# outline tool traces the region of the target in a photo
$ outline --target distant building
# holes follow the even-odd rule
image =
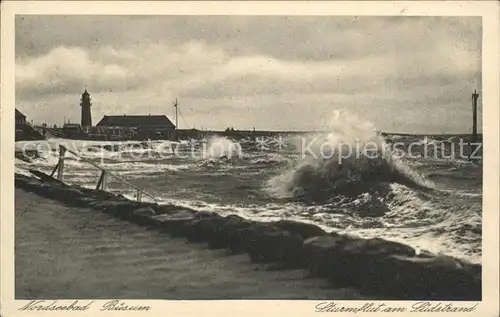
[[[80,105],[81,107],[81,125],[83,128],[90,127],[92,126],[91,107],[91,100],[90,95],[87,91],[87,89],[85,89],[84,94],[83,92]]]
[[[16,130],[21,129],[23,128],[26,123],[26,116],[17,109],[15,109],[15,126]]]
[[[65,138],[80,138],[84,136],[85,136],[84,132],[80,124],[74,123],[66,123],[65,125],[64,123],[62,130]]]
[[[124,115],[122,116],[105,116],[97,123],[96,127],[98,131],[104,129],[106,133],[122,137],[127,137],[143,139],[171,139],[174,137],[175,129],[175,125],[164,115]]]
[[[181,129],[176,130],[178,139],[201,139],[203,136],[204,135],[202,131],[198,130],[193,128],[194,129],[187,129],[179,130]]]
[[[34,140],[40,140],[44,139],[43,135],[39,132],[34,129],[27,121],[25,115],[19,111],[20,110],[15,109],[15,141]]]

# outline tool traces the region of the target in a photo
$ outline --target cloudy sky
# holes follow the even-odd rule
[[[86,85],[93,98],[92,116],[95,125],[105,114],[167,114],[174,122],[172,100],[178,97],[182,116],[178,119],[180,128],[225,129],[228,125],[240,129],[307,130],[317,129],[337,110],[343,110],[370,121],[381,130],[416,133],[457,133],[471,131],[471,96],[472,90],[481,88],[481,19],[472,17],[377,17],[217,16],[43,16],[16,16],[16,107],[27,114],[29,120],[61,124],[65,118],[77,123],[80,119],[79,98]]]

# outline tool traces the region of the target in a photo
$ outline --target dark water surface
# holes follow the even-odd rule
[[[379,146],[391,147],[396,141],[404,144],[383,153],[378,158],[350,157],[338,161],[341,150],[326,158],[318,154],[318,146],[312,146],[308,153],[300,150],[300,139],[268,140],[264,150],[259,140],[231,140],[220,138],[209,139],[205,145],[199,145],[193,154],[186,142],[175,155],[169,142],[152,142],[149,149],[125,149],[110,151],[82,141],[71,141],[81,155],[126,178],[155,196],[160,203],[171,203],[199,210],[214,211],[223,214],[235,213],[244,217],[265,221],[291,219],[315,223],[327,229],[365,237],[378,237],[403,242],[419,248],[460,257],[475,262],[481,262],[482,165],[480,161],[475,163],[455,153],[455,157],[449,157],[454,145],[458,145],[460,137],[418,136],[391,136],[384,139],[374,133],[360,140],[365,143],[373,141]],[[65,172],[65,181],[94,188],[99,174],[96,169],[68,154]],[[37,168],[50,173],[57,161],[56,151],[46,151],[45,156],[30,163],[16,161],[17,172],[22,172],[29,168]],[[108,188],[134,198],[135,193],[110,178]],[[320,137],[334,144],[347,141],[333,132]],[[50,140],[54,148],[62,140]],[[410,152],[422,157],[409,157]]]

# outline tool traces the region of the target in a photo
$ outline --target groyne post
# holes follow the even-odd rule
[[[98,189],[105,191],[107,187],[107,174],[105,170],[102,170],[101,174],[96,187],[96,190],[100,190]]]
[[[66,149],[65,147],[60,145],[59,148],[59,159],[58,163],[56,167],[58,168],[57,179],[61,181],[63,181],[64,163],[64,159],[66,151]]]
[[[52,171],[50,175],[52,177],[53,177],[55,173],[58,169],[59,165],[59,164],[58,162]]]

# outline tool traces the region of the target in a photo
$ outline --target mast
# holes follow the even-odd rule
[[[175,103],[174,101],[173,105],[175,109],[175,129],[178,130],[178,102],[176,97]]]
[[[175,126],[174,130],[173,135],[174,140],[178,140],[179,137],[178,132],[178,102],[176,97],[175,102],[172,102],[173,106],[175,109]]]
[[[472,95],[472,103],[473,117],[472,136],[472,142],[477,142],[477,102],[479,95],[476,91],[475,89],[474,92]]]

